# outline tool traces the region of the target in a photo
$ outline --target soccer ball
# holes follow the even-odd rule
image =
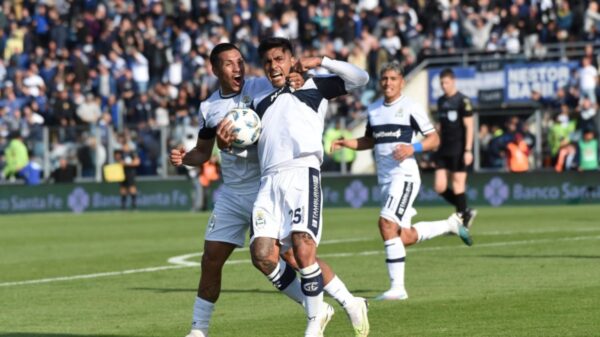
[[[261,121],[257,114],[252,109],[246,108],[235,108],[226,114],[225,118],[231,120],[233,124],[233,131],[236,137],[232,145],[241,148],[246,147],[255,143],[259,138],[261,131]]]

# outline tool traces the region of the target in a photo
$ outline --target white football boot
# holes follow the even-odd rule
[[[323,302],[323,306],[320,311],[318,316],[316,317],[314,322],[310,322],[305,332],[305,337],[323,337],[325,329],[334,314],[334,310],[332,306],[325,302]],[[315,324],[319,326],[317,328]]]
[[[377,300],[406,300],[408,299],[408,295],[405,289],[389,289],[389,290],[383,293],[375,298]]]
[[[188,335],[185,337],[208,337],[208,332],[206,329],[205,331],[197,329],[192,329]]]
[[[355,337],[364,337],[368,336],[369,332],[368,307],[368,303],[366,299],[359,297],[355,297],[351,303],[347,303],[344,308],[351,322],[354,329],[354,333]]]

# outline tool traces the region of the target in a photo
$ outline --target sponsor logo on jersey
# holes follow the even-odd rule
[[[400,138],[401,134],[401,130],[399,129],[395,131],[383,131],[375,132],[374,131],[373,136],[376,140],[378,138],[391,137]]]
[[[277,98],[279,94],[283,92],[286,88],[287,87],[282,87],[273,94],[270,97],[270,101],[272,102]]]
[[[317,229],[319,224],[319,219],[320,201],[319,178],[316,174],[311,177],[312,181],[312,191],[311,189],[312,197],[312,203],[311,226]]]
[[[450,110],[452,111],[448,111],[447,116],[448,120],[452,122],[456,121],[458,117],[458,114],[456,110]]]

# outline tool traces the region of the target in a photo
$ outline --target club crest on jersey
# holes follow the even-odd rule
[[[252,101],[252,98],[250,96],[246,95],[242,97],[240,101],[240,106],[241,108],[245,108],[249,106]]]
[[[402,118],[404,113],[403,109],[401,107],[397,112],[396,110],[395,116],[398,118]]]
[[[261,211],[257,211],[255,215],[255,219],[254,222],[255,226],[257,229],[261,229],[265,227],[266,223],[265,216],[263,212]]]
[[[458,116],[458,114],[456,110],[450,110],[452,111],[448,111],[447,117],[449,121],[453,122],[457,120]]]

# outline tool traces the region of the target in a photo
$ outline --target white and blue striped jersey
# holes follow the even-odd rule
[[[263,175],[285,168],[308,167],[319,169],[323,159],[323,150],[322,137],[324,126],[324,120],[328,104],[328,100],[345,94],[349,90],[364,85],[369,81],[368,73],[348,63],[324,58],[322,62],[322,67],[333,72],[334,76],[318,76],[308,79],[300,89],[294,90],[286,86],[272,91],[263,97],[256,99],[254,104],[257,114],[261,116],[262,130],[258,143],[258,150],[261,171]]]
[[[403,95],[390,104],[385,103],[383,97],[368,106],[368,121],[365,136],[374,139],[375,143],[374,150],[379,184],[388,184],[395,176],[401,175],[419,180],[419,173],[418,164],[413,156],[400,162],[393,157],[394,150],[398,144],[412,144],[417,131],[425,135],[435,131],[426,111],[418,103]]]
[[[218,90],[214,92],[211,96],[200,104],[199,111],[199,123],[200,128],[198,137],[202,139],[210,139],[216,137],[216,130],[217,126],[229,111],[244,104],[250,105],[255,98],[273,90],[271,83],[264,77],[258,78],[249,78],[245,80],[242,90],[238,93],[225,96]],[[246,148],[247,151],[230,153],[221,151],[221,169],[225,187],[226,186],[241,194],[257,193],[260,176],[260,172],[257,154],[256,144]]]

